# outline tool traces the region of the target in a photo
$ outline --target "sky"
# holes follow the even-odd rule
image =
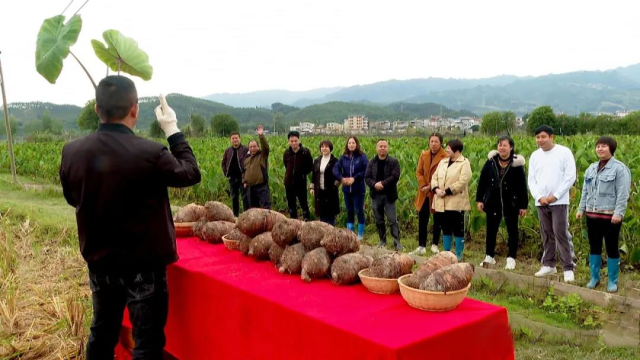
[[[90,39],[102,39],[102,31],[116,29],[137,41],[148,54],[155,73],[150,81],[134,78],[140,96],[155,96],[161,93],[179,93],[199,97],[214,93],[236,93],[274,89],[298,91],[324,87],[349,86],[387,80],[435,77],[454,78],[484,78],[503,74],[534,76],[583,70],[604,70],[640,63],[640,0],[581,1],[567,0],[507,1],[489,0],[407,1],[315,0],[256,0],[210,1],[90,0],[81,10],[83,25],[78,41],[71,49],[87,68],[97,82],[106,75],[106,66],[97,59],[91,46]],[[94,96],[93,89],[86,75],[70,55],[65,61],[63,71],[55,85],[50,84],[35,71],[35,45],[38,31],[44,19],[60,14],[71,0],[2,0],[0,7],[0,54],[9,102],[36,101],[81,105]],[[85,0],[75,0],[64,14],[69,17],[78,10]]]

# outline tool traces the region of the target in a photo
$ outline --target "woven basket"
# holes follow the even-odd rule
[[[196,222],[192,222],[176,223],[174,222],[175,231],[177,237],[188,237],[193,235],[193,226]]]
[[[470,288],[471,284],[469,284],[465,289],[449,292],[433,292],[416,289],[408,286],[404,284],[404,280],[412,274],[408,274],[400,277],[397,281],[399,283],[401,295],[410,306],[422,310],[437,312],[442,312],[452,310],[460,304],[466,296]]]
[[[230,250],[234,250],[238,251],[239,249],[239,240],[227,239],[225,234],[222,238],[224,245]]]
[[[362,269],[358,274],[362,283],[370,292],[378,294],[391,294],[399,292],[399,285],[397,279],[392,279],[378,278],[369,276],[369,269]]]

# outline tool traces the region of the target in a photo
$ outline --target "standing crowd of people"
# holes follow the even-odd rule
[[[76,211],[80,252],[87,263],[93,306],[93,318],[86,350],[88,360],[113,358],[125,307],[129,310],[135,344],[132,357],[160,359],[165,343],[164,329],[168,311],[167,265],[177,261],[176,240],[167,187],[190,187],[200,182],[201,176],[194,153],[178,127],[176,114],[162,95],[155,112],[159,126],[165,133],[169,147],[137,136],[133,133],[139,114],[138,96],[134,83],[124,76],[107,76],[96,87],[96,112],[101,120],[98,131],[64,145],[59,173],[65,199]],[[526,215],[529,205],[529,192],[534,199],[543,243],[542,267],[535,276],[555,274],[558,254],[566,283],[574,281],[575,255],[569,227],[570,190],[576,181],[575,159],[569,148],[555,143],[554,128],[542,126],[534,131],[539,148],[530,156],[527,176],[524,157],[516,154],[514,140],[507,136],[500,137],[481,170],[476,193],[476,208],[486,214],[486,256],[483,263],[495,264],[496,237],[502,220],[506,223],[508,238],[507,270],[515,270],[519,234],[518,219]],[[396,211],[401,168],[397,159],[389,155],[389,142],[383,138],[376,142],[376,155],[369,160],[356,137],[349,137],[339,160],[332,154],[333,142],[324,139],[319,146],[320,154],[314,161],[310,149],[302,146],[299,132],[288,133],[289,148],[282,154],[286,173],[284,181],[290,217],[297,218],[300,204],[303,220],[311,219],[306,190],[314,197],[315,216],[332,225],[339,212],[339,189],[341,185],[347,212],[346,227],[363,240],[365,227],[364,203],[367,186],[381,246],[386,246],[387,224],[396,250],[403,251]],[[428,149],[421,153],[416,170],[418,187],[414,202],[419,221],[417,254],[426,254],[428,222],[433,213],[432,252],[438,253],[441,232],[444,250],[454,250],[459,260],[463,258],[465,235],[465,212],[471,210],[469,188],[472,172],[469,160],[463,154],[464,144],[458,139],[449,140],[444,148],[442,135],[435,133],[429,136]],[[576,219],[586,218],[590,248],[588,289],[600,285],[603,242],[607,252],[607,292],[617,292],[619,270],[619,236],[629,197],[631,174],[629,168],[614,157],[618,146],[614,138],[603,136],[596,141],[595,153],[598,159],[585,172]],[[238,132],[230,135],[231,146],[223,153],[221,166],[228,183],[234,214],[252,207],[271,208],[268,167],[269,145],[260,125],[257,130],[258,138],[243,146]]]
[[[534,200],[543,244],[542,266],[535,276],[541,277],[557,273],[556,262],[560,261],[565,282],[573,282],[576,258],[569,228],[570,191],[577,179],[575,160],[570,148],[555,143],[554,128],[544,125],[534,130],[538,148],[530,157],[527,172],[525,157],[516,153],[514,140],[508,136],[500,136],[481,170],[475,195],[476,209],[486,215],[486,242],[484,263],[495,265],[497,234],[504,219],[508,236],[508,251],[504,269],[515,270],[520,233],[519,220],[529,211],[529,193]],[[354,135],[347,139],[342,156],[338,159],[332,154],[333,142],[324,139],[319,146],[321,155],[314,160],[309,149],[302,146],[299,132],[292,131],[288,135],[289,148],[283,153],[283,162],[286,169],[285,185],[290,217],[297,218],[299,203],[304,221],[310,219],[306,188],[314,198],[315,214],[318,219],[333,225],[339,212],[339,189],[341,185],[347,214],[346,228],[357,233],[360,242],[364,237],[365,224],[364,205],[367,186],[381,248],[387,246],[387,225],[396,250],[402,252],[396,206],[401,168],[397,159],[389,155],[389,142],[383,138],[376,142],[376,154],[370,160],[362,150],[359,140]],[[412,253],[418,255],[426,255],[429,221],[433,213],[431,253],[439,253],[439,241],[442,233],[443,250],[455,252],[459,260],[463,259],[465,236],[465,213],[471,210],[469,187],[472,175],[471,163],[463,154],[464,144],[457,138],[444,143],[442,135],[433,132],[428,139],[428,148],[420,154],[416,170],[418,187],[414,202],[418,217],[418,247]],[[596,141],[596,154],[599,160],[586,170],[577,219],[586,218],[591,251],[589,259],[591,278],[586,287],[595,288],[600,282],[603,240],[607,248],[608,291],[616,292],[619,269],[618,238],[629,195],[631,177],[628,167],[614,158],[617,144],[613,138],[604,136]],[[229,181],[234,211],[237,216],[239,200],[257,184],[243,175],[242,156],[235,154],[246,149],[240,143],[238,134],[234,133],[230,138],[232,146],[224,152],[222,167]],[[249,196],[244,208],[269,207],[266,158],[261,161],[261,196]],[[258,132],[262,145],[268,156],[268,145],[259,127]],[[255,152],[250,150],[246,164]],[[312,179],[307,187],[308,176]]]

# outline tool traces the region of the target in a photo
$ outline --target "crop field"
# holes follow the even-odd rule
[[[222,153],[229,143],[227,138],[192,138],[190,142],[197,158],[203,175],[202,182],[191,188],[170,190],[173,202],[179,204],[194,202],[203,203],[209,200],[230,201],[227,192],[228,184],[222,173],[220,165]],[[413,203],[417,187],[415,171],[420,152],[427,147],[427,139],[420,137],[394,137],[389,139],[391,155],[399,160],[402,171],[399,185],[398,216],[402,230],[410,233],[416,231],[418,219]],[[640,229],[640,196],[638,189],[640,175],[634,165],[640,160],[640,139],[636,136],[619,136],[616,157],[628,165],[632,173],[632,184],[630,201],[621,236],[621,245],[634,260],[640,261],[640,244],[635,235]],[[58,170],[63,142],[45,142],[16,144],[15,149],[18,174],[59,183]],[[567,146],[574,152],[578,171],[578,181],[571,193],[572,201],[570,219],[572,232],[578,245],[583,241],[587,246],[586,228],[573,217],[579,200],[583,175],[589,164],[597,159],[594,152],[594,147],[597,136],[557,137],[557,143]],[[285,171],[281,156],[288,145],[284,136],[270,136],[268,140],[271,150],[269,161],[269,172],[273,209],[286,213],[287,208],[283,180]],[[470,160],[473,173],[470,189],[470,197],[473,202],[479,174],[489,151],[495,148],[495,137],[465,137],[463,155]],[[311,149],[314,157],[319,155],[319,143],[326,137],[334,143],[333,154],[339,158],[344,148],[346,136],[302,137],[302,143]],[[521,237],[538,237],[538,222],[533,200],[530,200],[528,215],[520,221]],[[472,205],[473,210],[467,216],[467,230],[471,236],[484,229],[485,219]],[[515,137],[516,152],[527,157],[538,148],[533,137]],[[375,156],[376,137],[362,137],[361,142],[362,148],[369,158]],[[0,151],[0,170],[8,172],[10,168],[5,146]],[[368,231],[373,225],[373,216],[369,202],[365,201]],[[337,220],[338,224],[346,222],[346,213],[343,209]],[[245,135],[242,142],[246,144],[254,137]]]

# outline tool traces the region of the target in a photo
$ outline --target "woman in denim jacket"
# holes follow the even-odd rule
[[[627,166],[613,157],[617,147],[617,143],[613,138],[604,136],[597,139],[595,151],[600,161],[591,164],[585,173],[581,199],[576,218],[581,219],[585,213],[590,247],[590,280],[586,287],[592,289],[600,283],[600,270],[602,263],[602,253],[603,237],[607,250],[607,256],[608,280],[607,291],[612,293],[618,290],[617,284],[619,271],[619,252],[618,239],[629,196],[631,177],[630,171]]]

